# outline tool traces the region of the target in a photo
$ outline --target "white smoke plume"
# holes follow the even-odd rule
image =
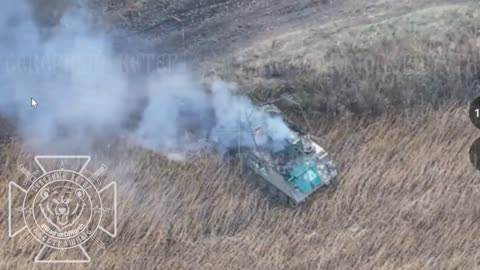
[[[273,147],[279,148],[291,133],[281,118],[269,116],[257,109],[248,98],[237,94],[235,84],[217,81],[208,86],[202,83],[184,66],[172,67],[141,76],[135,75],[135,81],[125,69],[124,59],[114,51],[112,39],[106,34],[92,31],[88,19],[88,14],[68,11],[61,17],[58,25],[44,29],[31,17],[35,12],[26,0],[3,2],[0,19],[0,113],[13,121],[27,144],[47,149],[52,145],[56,149],[80,144],[87,147],[98,137],[113,136],[127,132],[138,143],[153,150],[166,153],[170,151],[184,150],[189,151],[201,149],[210,145],[222,152],[239,144],[248,147],[266,143],[265,136],[260,136],[254,141],[251,136],[252,128],[260,127],[264,132],[272,135]],[[126,129],[125,124],[133,115],[139,115],[135,128]],[[135,105],[139,97],[145,97],[147,103],[138,110]],[[30,97],[35,97],[39,104],[35,110],[29,107]]]

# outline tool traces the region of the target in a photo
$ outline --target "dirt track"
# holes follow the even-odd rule
[[[184,47],[192,57],[204,56],[209,57],[228,54],[234,50],[276,35],[297,29],[307,28],[311,25],[320,24],[343,19],[364,19],[371,15],[376,16],[386,11],[394,13],[403,12],[426,5],[434,1],[423,1],[414,5],[406,1],[387,1],[369,0],[360,2],[349,0],[303,0],[292,2],[287,0],[277,1],[268,0],[258,1],[244,0],[240,1],[220,0],[196,1],[181,1],[174,3],[169,3],[162,1],[120,1],[116,0],[104,1],[97,0],[104,6],[110,18],[109,22],[118,27],[126,28],[142,36],[159,42],[157,50],[161,52],[178,53],[179,48]]]

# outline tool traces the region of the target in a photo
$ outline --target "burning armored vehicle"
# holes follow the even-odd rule
[[[258,113],[261,117],[246,118],[242,123],[245,127],[241,129],[250,131],[236,134],[240,136],[238,145],[238,149],[229,149],[229,153],[233,153],[240,157],[247,167],[253,170],[258,176],[258,185],[282,201],[288,202],[295,207],[305,201],[308,196],[323,186],[328,186],[337,175],[336,167],[329,155],[322,147],[312,140],[311,136],[283,118],[280,110],[271,103],[260,107]],[[277,126],[271,120],[278,121],[286,121],[286,130],[276,130]]]
[[[212,88],[210,92],[198,92],[207,94],[198,98],[180,97],[175,119],[177,136],[177,145],[184,146],[187,150],[204,149],[210,149],[225,158],[229,156],[238,157],[240,161],[255,172],[260,186],[266,189],[274,196],[293,205],[299,204],[305,201],[309,195],[324,186],[328,186],[337,175],[336,168],[328,153],[305,132],[283,116],[281,111],[272,102],[258,106],[254,105],[250,97],[239,95],[226,87]],[[159,133],[155,133],[156,142],[169,140],[158,140],[158,136],[170,134],[164,127]]]

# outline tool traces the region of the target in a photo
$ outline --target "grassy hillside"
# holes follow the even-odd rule
[[[423,8],[394,16],[375,16],[366,23],[362,23],[363,18],[335,21],[328,24],[299,30],[269,39],[245,49],[238,50],[233,58],[226,59],[222,64],[231,67],[221,74],[230,79],[241,82],[248,90],[265,100],[276,98],[285,94],[293,94],[312,113],[324,114],[329,113],[379,114],[387,110],[409,108],[426,104],[438,105],[454,101],[465,101],[473,99],[478,92],[476,83],[479,77],[480,25],[478,4],[466,3],[467,4],[445,5]]]
[[[220,163],[208,156],[191,163],[173,162],[153,153],[116,144],[109,148],[99,148],[93,159],[108,163],[119,190],[119,234],[114,240],[99,234],[108,247],[104,251],[90,243],[87,249],[94,260],[90,265],[68,267],[74,269],[401,269],[477,269],[480,265],[480,207],[477,202],[480,195],[480,179],[468,159],[468,147],[480,134],[467,119],[467,101],[479,93],[478,20],[479,10],[476,6],[460,4],[440,6],[377,16],[368,22],[349,18],[285,34],[238,50],[233,58],[223,57],[207,67],[219,67],[217,74],[240,83],[243,88],[264,99],[291,92],[302,102],[321,145],[331,152],[338,164],[340,174],[335,185],[324,192],[316,192],[306,204],[295,210],[274,201],[254,184],[253,175],[236,164]],[[0,269],[65,269],[63,265],[34,266],[32,262],[40,246],[32,241],[24,250],[19,250],[20,238],[12,239],[5,233],[0,235]],[[7,220],[7,182],[22,179],[16,171],[16,163],[31,157],[22,151],[18,141],[4,143],[0,149],[0,218]],[[3,222],[0,228],[6,233],[8,224]]]

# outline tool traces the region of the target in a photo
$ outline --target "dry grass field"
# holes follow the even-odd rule
[[[7,233],[7,194],[9,181],[21,181],[22,177],[16,170],[17,164],[33,157],[22,148],[21,140],[12,135],[0,136],[0,218],[0,269],[359,269],[480,269],[480,173],[469,163],[468,148],[480,134],[469,121],[467,110],[469,101],[479,94],[480,64],[480,9],[476,4],[462,3],[416,7],[408,1],[396,1],[390,5],[406,5],[394,10],[388,9],[390,1],[373,1],[375,12],[368,17],[354,13],[340,20],[253,41],[203,65],[206,74],[215,74],[238,83],[252,95],[261,99],[273,98],[285,93],[294,94],[303,104],[320,143],[331,153],[338,164],[339,175],[334,186],[322,192],[315,193],[307,203],[295,209],[274,201],[254,184],[253,175],[238,164],[218,161],[211,156],[185,163],[170,161],[158,154],[116,142],[110,147],[100,146],[92,160],[106,163],[110,169],[109,178],[118,182],[119,233],[116,238],[98,235],[107,245],[104,251],[91,243],[86,247],[94,262],[87,265],[39,265],[32,262],[41,245],[31,241],[22,251],[19,247],[23,235],[11,240]],[[284,104],[283,108],[295,118],[298,112]]]

